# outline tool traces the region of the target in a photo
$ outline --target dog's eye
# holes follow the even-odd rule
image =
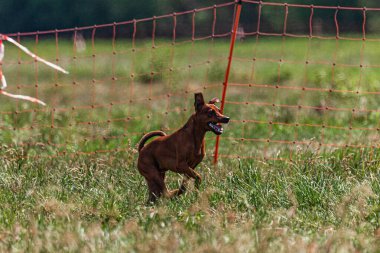
[[[212,110],[211,110],[209,111],[208,112],[208,117],[213,117],[215,114],[216,113]]]

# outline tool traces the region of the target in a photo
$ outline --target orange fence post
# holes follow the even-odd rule
[[[230,47],[228,61],[223,84],[223,90],[222,95],[221,106],[220,111],[223,113],[225,103],[225,99],[227,90],[230,71],[232,60],[234,47],[236,39],[239,22],[242,6],[242,0],[238,0],[237,2],[236,0],[236,8],[233,27],[231,35]],[[216,164],[218,160],[218,153],[220,140],[220,136],[219,135],[216,137],[216,141],[214,155],[214,164]]]

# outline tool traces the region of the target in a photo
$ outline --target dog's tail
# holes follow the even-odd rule
[[[161,131],[153,131],[151,132],[150,132],[144,135],[141,139],[138,146],[138,151],[140,152],[141,150],[144,146],[147,140],[155,136],[166,136],[166,133],[165,133]]]

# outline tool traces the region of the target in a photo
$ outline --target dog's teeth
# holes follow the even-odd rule
[[[223,128],[221,124],[217,123],[215,123],[209,122],[208,125],[211,129],[212,128],[213,131],[220,134],[221,133],[223,132]]]

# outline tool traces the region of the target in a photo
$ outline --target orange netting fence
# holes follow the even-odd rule
[[[182,126],[193,111],[193,93],[202,91],[206,99],[225,96],[221,107],[232,120],[220,140],[219,150],[215,153],[215,136],[210,134],[206,137],[208,153],[226,157],[291,160],[295,153],[302,149],[318,152],[335,148],[359,148],[377,152],[379,147],[380,116],[377,71],[380,66],[376,56],[376,47],[380,39],[373,34],[366,36],[366,19],[380,9],[285,4],[246,0],[242,3],[232,2],[183,12],[137,20],[69,29],[28,33],[8,34],[36,54],[67,69],[71,75],[63,75],[22,54],[19,50],[8,45],[2,66],[10,92],[32,96],[47,102],[45,107],[1,96],[0,113],[1,143],[7,147],[24,147],[23,156],[38,158],[71,155],[129,151],[145,132],[158,129],[169,133]],[[358,12],[362,17],[362,33],[353,32],[342,26],[346,20],[340,16],[345,12]],[[319,12],[329,12],[334,33],[324,28],[328,20],[321,26],[317,18]],[[304,9],[304,22],[295,24],[292,20],[293,9]],[[275,26],[266,20],[271,15],[282,16],[282,22]],[[246,25],[238,22],[240,14],[253,22]],[[303,27],[292,30],[291,25]]]
[[[247,77],[236,75],[229,80],[226,102],[227,115],[239,109],[240,113],[234,116],[230,127],[235,130],[221,137],[225,146],[235,145],[234,152],[224,151],[220,156],[227,157],[290,160],[301,150],[309,150],[316,153],[339,148],[354,148],[373,153],[379,150],[380,113],[379,106],[379,89],[377,72],[380,65],[376,53],[376,45],[380,40],[373,34],[366,36],[366,23],[368,15],[375,15],[380,9],[372,8],[303,5],[245,0],[246,4],[254,5],[257,9],[256,29],[245,32],[245,37],[252,36],[253,40],[250,54],[236,46],[233,65],[236,73],[240,71],[247,73]],[[304,22],[291,24],[305,28],[298,32],[288,25],[296,9],[302,9]],[[282,20],[276,27],[264,26],[263,12],[270,12],[274,16],[280,16]],[[353,17],[351,12],[361,16],[360,33],[349,28],[350,20],[345,17]],[[326,18],[322,23],[330,29],[323,28],[321,20],[317,18],[322,12]],[[236,129],[240,129],[238,134]]]

